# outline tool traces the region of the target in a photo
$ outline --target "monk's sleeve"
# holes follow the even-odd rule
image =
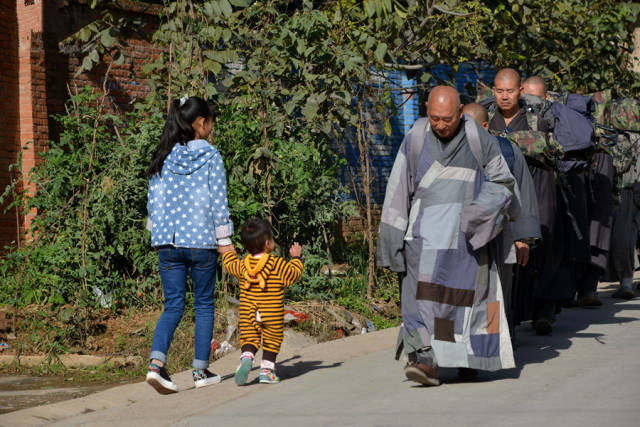
[[[518,184],[520,191],[520,214],[511,225],[514,241],[522,240],[541,239],[541,235],[537,197],[534,182],[526,163],[524,156],[518,148],[514,147],[514,167],[513,174]]]
[[[406,137],[401,145],[397,155],[390,175],[387,184],[378,233],[376,262],[379,267],[386,268],[396,272],[402,272],[406,271],[404,252],[404,238],[409,221],[410,199],[413,188],[408,162],[409,144],[410,138]]]
[[[462,210],[461,217],[461,227],[473,249],[476,250],[483,247],[499,234],[503,227],[504,221],[511,217],[517,218],[519,214],[519,203],[510,205],[516,191],[515,181],[501,152],[498,141],[485,131],[480,133],[483,154],[484,170],[484,179],[479,192],[473,201]]]

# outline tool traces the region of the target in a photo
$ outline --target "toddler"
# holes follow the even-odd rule
[[[301,277],[303,266],[301,259],[301,247],[297,242],[292,245],[289,252],[292,258],[289,262],[282,258],[271,254],[275,247],[271,226],[267,221],[253,217],[245,223],[241,232],[241,240],[244,247],[250,254],[240,261],[234,250],[223,252],[222,257],[224,267],[228,273],[238,278],[240,285],[240,316],[241,362],[235,374],[235,383],[243,386],[252,367],[255,354],[259,348],[262,340],[263,354],[259,379],[260,383],[272,384],[280,382],[275,373],[275,362],[283,339],[284,321],[284,289],[297,281]]]

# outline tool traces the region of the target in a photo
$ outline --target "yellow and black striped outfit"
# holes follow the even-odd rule
[[[264,254],[259,257],[249,255],[241,261],[233,251],[229,251],[222,254],[223,265],[228,273],[238,278],[240,285],[240,323],[241,345],[251,344],[259,350],[262,337],[263,349],[278,354],[283,339],[284,321],[284,289],[297,281],[302,276],[303,264],[299,258],[295,258],[288,262],[284,259],[270,254]],[[259,312],[260,322],[256,321],[256,312]]]

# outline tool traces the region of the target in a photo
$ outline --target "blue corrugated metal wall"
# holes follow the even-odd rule
[[[386,136],[382,131],[371,144],[372,177],[371,192],[373,202],[377,204],[383,204],[387,180],[398,150],[404,137],[419,116],[419,108],[418,81],[407,77],[406,73],[402,71],[389,71],[385,73],[389,84],[392,89],[392,99],[398,111],[390,119],[392,132],[390,136]],[[446,82],[455,81],[456,87],[461,94],[466,95],[472,99],[475,95],[476,81],[480,80],[487,83],[492,81],[495,74],[494,68],[476,64],[461,64],[455,76],[450,66],[442,64],[430,70],[433,77],[431,81],[431,86]],[[360,187],[360,167],[359,150],[354,139],[346,142],[345,149],[348,166],[343,168],[341,174],[341,182],[352,190],[351,175],[355,180]],[[346,168],[351,168],[352,174]],[[352,193],[351,197],[356,198]]]

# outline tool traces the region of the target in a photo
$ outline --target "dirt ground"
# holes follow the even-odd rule
[[[84,396],[119,384],[142,381],[156,323],[162,311],[130,309],[125,311],[97,310],[83,317],[76,313],[69,313],[71,307],[61,307],[53,311],[40,307],[29,307],[19,312],[16,320],[17,334],[13,333],[13,308],[0,308],[0,342],[9,346],[0,352],[1,356],[42,355],[42,364],[34,367],[20,366],[13,363],[0,365],[0,414],[20,409]],[[285,308],[293,313],[302,314],[300,322],[290,321],[285,331],[282,354],[292,354],[315,343],[367,332],[367,318],[328,302],[312,301],[292,304]],[[238,348],[239,336],[237,306],[230,304],[215,311],[214,338],[218,346],[211,356],[213,361]],[[174,335],[168,366],[170,373],[189,369],[193,355],[193,312],[186,312]],[[126,357],[138,361],[117,366],[110,364],[86,368],[64,367],[55,357],[62,354],[101,356],[116,358]],[[397,306],[377,303],[377,307],[384,316],[391,318],[397,314]],[[87,335],[79,337],[77,330],[87,331]],[[220,348],[228,348],[224,353]],[[225,340],[230,348],[224,346]]]

